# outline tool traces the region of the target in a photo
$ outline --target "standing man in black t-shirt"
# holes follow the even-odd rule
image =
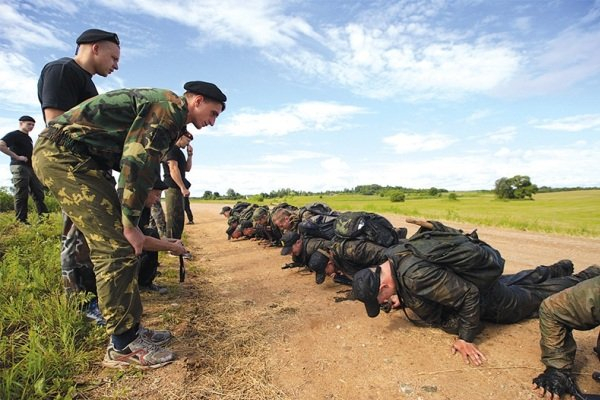
[[[46,64],[41,72],[38,84],[38,96],[46,123],[87,99],[96,96],[98,92],[92,78],[95,74],[105,77],[117,69],[120,56],[120,42],[117,34],[97,29],[90,29],[83,32],[76,40],[77,48],[75,58],[64,57]]]
[[[91,78],[96,74],[105,77],[117,69],[120,56],[120,41],[116,33],[109,32],[98,29],[87,29],[76,40],[77,48],[75,58],[64,57],[46,64],[41,72],[38,83],[38,96],[46,123],[49,124],[53,119],[87,99],[96,96],[98,92]],[[73,224],[69,218],[64,215],[62,238],[61,261],[63,282],[67,293],[81,291],[96,293],[95,277],[93,271],[93,266],[88,256],[89,249],[84,236]],[[101,325],[105,323],[94,297],[86,307],[86,315]]]
[[[33,146],[31,137],[28,135],[33,129],[35,125],[35,120],[27,114],[19,118],[19,129],[6,134],[0,141],[0,151],[11,158],[10,169],[13,177],[12,180],[14,187],[14,204],[16,219],[21,222],[27,224],[28,204],[28,199],[30,191],[39,215],[41,215],[49,212],[44,202],[44,193],[43,186],[36,176],[32,168],[31,158]]]
[[[190,196],[189,187],[191,186],[190,182],[185,179],[185,173],[190,171],[192,166],[192,155],[188,156],[187,161],[182,149],[188,146],[193,139],[193,135],[186,131],[177,141],[173,147],[167,154],[163,163],[164,176],[164,180],[168,187],[166,194],[167,237],[177,239],[181,239],[184,227],[184,198]]]

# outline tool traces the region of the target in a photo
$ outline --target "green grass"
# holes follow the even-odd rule
[[[457,200],[448,199],[448,192],[438,197],[416,197],[408,194],[405,202],[392,203],[388,197],[349,194],[322,196],[299,196],[276,199],[265,199],[264,204],[276,204],[282,201],[298,206],[317,201],[324,202],[337,210],[362,210],[377,213],[405,215],[433,220],[441,220],[472,223],[481,226],[495,226],[535,232],[553,233],[574,236],[591,237],[595,238],[600,237],[600,190],[582,190],[535,194],[534,200],[498,200],[491,192],[456,192]]]
[[[59,213],[51,214],[48,221],[36,221],[34,215],[29,219],[34,221],[30,227],[13,222],[12,213],[0,214],[0,235],[2,239],[0,246],[0,399],[25,399],[74,398],[76,386],[75,379],[76,375],[87,368],[92,359],[97,358],[96,351],[104,340],[103,330],[91,327],[78,311],[82,298],[67,299],[62,286],[59,253],[59,236],[61,220]]]

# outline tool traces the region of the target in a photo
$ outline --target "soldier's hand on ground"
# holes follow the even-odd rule
[[[539,397],[543,397],[550,400],[559,400],[566,394],[566,399],[574,399],[574,395],[577,391],[575,384],[569,374],[553,368],[547,368],[545,372],[533,379],[533,390],[538,393]]]
[[[485,357],[473,343],[467,342],[461,339],[457,339],[454,343],[452,347],[452,354],[459,352],[466,364],[470,364],[480,366],[486,359]]]
[[[127,240],[132,246],[136,255],[142,254],[143,246],[145,240],[145,236],[142,232],[138,227],[124,227],[123,232],[124,235]]]

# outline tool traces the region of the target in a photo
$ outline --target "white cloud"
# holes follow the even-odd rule
[[[382,139],[384,143],[393,147],[396,153],[401,154],[413,153],[423,151],[431,151],[443,149],[457,141],[455,139],[449,136],[435,133],[429,134],[398,133],[392,136],[389,136]]]
[[[260,160],[268,163],[283,164],[288,164],[293,163],[300,160],[306,160],[324,157],[322,153],[307,151],[292,151],[281,154],[270,154],[260,157]]]
[[[573,116],[552,120],[537,121],[533,123],[536,128],[550,130],[573,132],[596,129],[600,128],[600,114],[584,114],[582,115]]]
[[[281,136],[304,131],[335,131],[341,129],[349,118],[366,111],[360,107],[324,102],[304,102],[287,106],[277,110],[262,113],[255,110],[246,110],[234,115],[223,124],[219,124],[203,133],[207,135],[230,136]]]
[[[0,36],[6,41],[10,43],[12,48],[19,51],[27,47],[49,47],[63,50],[68,48],[67,44],[56,37],[54,28],[42,22],[33,20],[25,13],[21,12],[14,6],[10,4],[0,4]]]
[[[517,133],[516,127],[510,126],[508,127],[504,127],[492,132],[488,133],[484,135],[483,142],[502,143],[509,142],[513,140]]]
[[[4,108],[20,109],[31,107],[39,108],[39,103],[37,97],[37,82],[38,78],[37,73],[33,72],[34,67],[30,60],[18,53],[7,51],[0,49],[0,103],[2,103]]]
[[[101,3],[108,7],[122,11],[148,14],[156,18],[172,20],[198,30],[200,34],[195,41],[197,45],[206,45],[216,40],[220,40],[237,45],[249,45],[257,47],[267,47],[271,46],[286,47],[292,47],[298,38],[306,36],[318,41],[320,40],[318,36],[307,22],[298,16],[283,14],[281,2],[266,0],[258,0],[250,2],[241,2],[233,0],[174,0],[167,2],[159,0],[132,0],[125,2],[118,0],[102,0]]]

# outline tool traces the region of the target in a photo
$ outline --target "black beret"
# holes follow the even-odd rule
[[[115,33],[105,31],[98,29],[88,29],[81,34],[76,40],[76,44],[80,45],[81,44],[93,43],[101,41],[110,41],[120,46],[120,42],[117,34]]]
[[[227,99],[226,95],[214,84],[212,83],[201,81],[191,81],[184,84],[184,89],[187,91],[204,96],[213,100],[220,102],[222,105],[222,110],[225,111],[225,103]]]
[[[24,122],[31,122],[35,123],[35,121],[33,117],[26,115],[24,115],[19,118],[19,121]]]

